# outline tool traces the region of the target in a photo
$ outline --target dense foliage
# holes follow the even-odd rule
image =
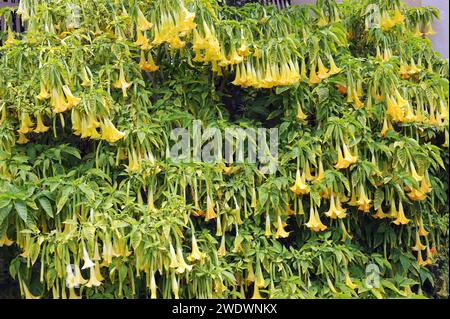
[[[18,248],[9,268],[25,298],[137,298],[243,298],[408,297],[424,295],[440,279],[429,270],[438,260],[448,260],[448,120],[449,114],[448,61],[432,50],[431,42],[424,35],[433,35],[432,22],[439,14],[434,8],[409,8],[399,1],[381,0],[344,1],[318,0],[316,5],[295,6],[282,10],[251,3],[239,8],[220,4],[215,0],[46,0],[21,0],[18,11],[28,28],[22,35],[6,30],[0,52],[0,245]],[[191,127],[194,119],[217,129],[272,127],[279,128],[279,166],[276,174],[263,175],[256,164],[175,163],[166,157],[172,128]],[[371,263],[381,270],[379,285],[368,286],[366,270]],[[0,12],[8,22],[12,8]]]

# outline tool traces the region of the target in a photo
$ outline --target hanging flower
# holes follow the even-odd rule
[[[297,169],[296,176],[295,184],[289,189],[297,195],[301,195],[309,193],[310,190],[308,185],[306,183],[305,171],[302,175],[300,175],[300,171],[301,170]]]

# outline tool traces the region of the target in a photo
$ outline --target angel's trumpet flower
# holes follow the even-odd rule
[[[200,252],[195,235],[193,230],[192,235],[192,249],[191,254],[187,257],[188,261],[192,262],[197,260],[201,260],[205,258],[206,257],[206,253],[204,253]]]
[[[400,10],[396,9],[394,13],[393,22],[394,20],[395,24],[400,24],[404,22],[405,20],[405,16],[401,14]]]
[[[281,238],[286,238],[289,236],[289,232],[284,231],[285,223],[283,223],[280,215],[278,213],[277,222],[277,231],[275,237],[276,239]]]
[[[76,285],[83,285],[87,283],[87,280],[83,278],[78,262],[77,261],[74,265],[74,271],[75,281]]]
[[[25,144],[29,142],[30,141],[24,134],[20,133],[19,132],[19,137],[16,141],[17,144]]]
[[[308,116],[303,112],[300,101],[297,100],[297,114],[296,116],[297,120],[302,121],[306,120]]]
[[[227,253],[226,247],[225,234],[223,234],[221,238],[221,242],[218,250],[217,253],[219,257],[224,257]]]
[[[140,31],[146,31],[150,29],[153,25],[153,24],[148,21],[145,17],[140,8],[137,8],[138,23],[138,27]]]
[[[318,232],[323,231],[327,229],[327,226],[321,223],[320,217],[317,211],[317,208],[314,208],[311,204],[310,213],[310,217],[309,221],[305,225],[309,228],[315,232]]]
[[[354,104],[355,108],[359,109],[363,107],[364,105],[364,104],[360,99],[356,91],[356,89],[353,89],[351,96]]]
[[[148,57],[148,61],[145,57],[144,51],[142,49],[141,54],[141,56],[139,65],[142,70],[148,72],[154,72],[158,70],[159,70],[159,66],[156,65],[151,55],[151,53]]]
[[[343,221],[341,219],[340,223],[342,232],[342,236],[341,241],[344,242],[345,242],[347,238],[350,240],[354,239],[353,238],[348,232]]]
[[[152,269],[150,276],[150,283],[151,299],[157,299],[157,287],[155,277],[154,271]]]
[[[371,202],[372,202],[366,195],[365,190],[362,184],[360,184],[359,189],[359,198],[357,202],[358,206],[358,209],[365,212],[369,212],[371,207]]]
[[[327,78],[331,75],[327,72],[329,71],[325,66],[322,61],[320,57],[318,57],[318,72],[317,74],[318,78],[322,80]]]
[[[188,272],[192,270],[192,265],[188,265],[185,261],[183,255],[182,249],[179,245],[177,248],[177,252],[178,268],[176,269],[177,273],[183,273],[187,270]]]
[[[214,210],[214,204],[209,195],[207,195],[207,209],[205,217],[205,220],[208,221],[217,217],[217,216]]]
[[[113,84],[114,87],[122,90],[123,97],[127,97],[127,89],[131,87],[132,83],[133,82],[128,82],[126,81],[124,72],[123,67],[122,68],[121,66],[118,80]]]
[[[74,97],[68,85],[65,85],[62,87],[64,92],[67,99],[67,109],[69,109],[69,110],[73,107],[78,105],[81,101],[81,98]]]
[[[81,86],[85,87],[89,87],[92,83],[92,82],[86,70],[86,67],[82,67],[81,70],[81,74],[80,74],[82,81]]]
[[[11,246],[14,242],[9,239],[6,232],[5,232],[0,239],[0,247],[7,246],[7,247]]]
[[[88,282],[87,282],[85,286],[89,288],[93,287],[97,287],[101,285],[102,283],[97,277],[97,275],[95,271],[95,267],[91,267],[90,270],[90,278]]]
[[[325,174],[322,161],[323,160],[319,159],[318,170],[315,180],[315,182],[318,182],[324,179],[325,178]]]
[[[27,113],[22,113],[21,116],[21,125],[18,131],[16,132],[23,134],[29,133],[33,131],[33,128],[34,124],[31,119],[29,114]]]
[[[407,194],[409,198],[413,201],[421,201],[425,200],[427,196],[426,196],[425,192],[419,189],[413,189],[412,191]]]
[[[339,73],[343,70],[341,68],[337,67],[334,60],[332,55],[330,54],[329,53],[328,57],[330,65],[330,69],[329,74],[334,75]]]
[[[418,222],[417,220],[418,231],[419,235],[425,237],[428,235],[428,231],[426,231],[425,227],[424,227],[422,218],[420,215]]]
[[[311,170],[308,162],[307,160],[305,167],[305,177],[306,181],[309,181],[310,182],[314,180],[316,178],[311,174]]]
[[[428,30],[425,34],[425,35],[432,36],[437,34],[434,30],[431,23],[429,23],[428,26]]]
[[[336,146],[336,149],[338,153],[338,158],[337,162],[334,167],[338,169],[344,169],[348,168],[351,164],[348,160],[345,159],[342,153],[341,147],[340,146]]]
[[[331,194],[330,203],[330,207],[328,211],[324,214],[330,218],[335,219],[339,218],[341,219],[346,217],[346,210],[341,207],[340,204],[339,196],[336,196],[336,202],[338,202],[337,206],[335,203],[335,197],[334,193]]]
[[[122,132],[118,130],[117,129],[111,121],[110,119],[105,119],[101,124],[101,138],[107,141],[107,142],[114,143],[121,139],[126,135]]]
[[[421,182],[421,191],[425,193],[430,193],[432,190],[431,183],[429,177],[428,171],[425,171],[425,173],[424,177]]]
[[[416,235],[416,241],[415,246],[412,247],[412,250],[415,251],[419,252],[419,253],[427,247],[421,243],[420,238],[419,232],[417,230]]]
[[[43,122],[41,113],[37,113],[36,116],[37,121],[36,128],[34,130],[35,133],[43,133],[48,131],[49,129],[49,127],[45,126]]]
[[[175,273],[172,273],[172,291],[174,295],[174,299],[179,299],[179,287],[178,280],[175,275]]]
[[[302,175],[300,175],[300,171],[298,168],[296,174],[296,179],[295,184],[289,189],[293,192],[298,195],[301,195],[309,193],[309,187],[306,183],[305,171]]]
[[[254,289],[253,294],[251,299],[264,299],[260,294],[258,284],[257,286],[256,280],[254,284]]]
[[[40,88],[40,94],[35,97],[40,100],[45,100],[50,98],[51,96],[45,84],[41,81]]]
[[[55,113],[61,113],[67,110],[68,108],[68,103],[66,103],[64,96],[61,92],[56,89],[53,89],[52,92],[51,100],[51,104]]]
[[[410,161],[410,167],[411,175],[414,179],[415,180],[419,183],[420,182],[423,180],[423,176],[421,176],[418,174],[412,161]]]
[[[82,268],[83,270],[89,268],[93,268],[95,265],[91,260],[87,251],[86,247],[83,244],[83,256],[84,264]]]
[[[411,220],[407,219],[404,213],[403,205],[401,200],[400,199],[398,209],[397,216],[396,220],[393,221],[394,224],[399,225],[405,225],[409,223],[410,221]]]
[[[384,137],[385,137],[388,131],[392,130],[392,126],[390,122],[388,120],[386,116],[384,119],[384,120],[382,129],[380,133],[381,136]]]
[[[372,215],[373,218],[378,219],[383,219],[389,217],[389,215],[384,213],[384,212],[381,206],[377,209],[376,214]]]
[[[353,156],[349,150],[348,145],[347,147],[346,143],[343,143],[344,159],[346,161],[351,165],[356,163],[358,161],[358,157],[357,155]]]
[[[321,82],[322,81],[321,78],[319,78],[316,72],[316,66],[314,63],[311,67],[310,76],[309,80],[310,84],[317,84]]]
[[[170,259],[170,263],[169,267],[172,268],[179,268],[180,266],[177,256],[177,255],[173,246],[171,242],[170,241],[169,248]]]

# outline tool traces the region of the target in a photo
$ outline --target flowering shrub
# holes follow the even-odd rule
[[[449,115],[448,62],[433,50],[427,35],[433,35],[432,22],[439,14],[433,7],[409,8],[400,1],[375,0],[347,1],[339,5],[333,0],[319,0],[316,5],[292,6],[281,11],[254,3],[237,8],[219,4],[217,0],[98,1],[22,0],[17,10],[28,27],[24,34],[6,30],[0,52],[0,246],[15,246],[18,252],[10,265],[10,274],[18,280],[22,296],[28,298],[214,298],[312,298],[345,297],[374,298],[425,295],[424,287],[435,282],[429,267],[448,252],[448,119]],[[279,163],[277,173],[264,175],[257,165],[249,163],[173,162],[167,155],[173,128],[190,128],[195,119],[219,129],[274,127],[279,129]],[[0,12],[8,23],[13,8]]]

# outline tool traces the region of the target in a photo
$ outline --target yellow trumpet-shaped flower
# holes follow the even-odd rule
[[[174,299],[179,299],[179,285],[178,280],[175,275],[175,273],[172,273],[172,281],[171,279],[172,285],[172,291],[174,295]]]
[[[226,247],[225,234],[223,234],[221,238],[221,242],[218,250],[217,253],[219,257],[224,257],[227,253]]]
[[[411,220],[407,219],[404,213],[403,205],[401,200],[400,199],[398,209],[397,216],[396,220],[393,221],[394,224],[399,225],[405,225],[409,223],[410,221]]]
[[[141,56],[139,65],[142,70],[148,72],[154,72],[159,70],[159,66],[156,65],[151,55],[151,53],[148,57],[148,61],[145,57],[144,51],[142,49],[141,54]]]
[[[318,78],[322,80],[327,78],[331,75],[327,72],[329,71],[325,66],[322,61],[320,57],[318,57],[318,75],[317,73]]]
[[[358,156],[356,155],[352,155],[346,143],[343,143],[343,149],[344,153],[343,154],[344,156],[344,160],[351,164],[349,165],[355,164],[358,160]]]
[[[30,141],[24,134],[20,133],[19,132],[19,137],[16,141],[17,144],[25,144],[29,142]]]
[[[125,78],[125,74],[123,68],[124,67],[121,67],[119,73],[119,77],[117,81],[113,84],[113,87],[117,88],[122,90],[123,97],[127,97],[127,89],[131,87],[132,83],[133,82],[127,82]]]
[[[387,118],[386,116],[384,119],[384,120],[382,129],[380,133],[380,134],[382,137],[386,136],[387,132],[393,129],[391,124]]]
[[[217,217],[217,216],[214,210],[214,204],[209,195],[207,195],[207,209],[205,217],[205,220],[208,221]]]
[[[196,260],[201,260],[205,258],[206,258],[206,253],[204,253],[200,252],[197,242],[194,232],[193,231],[192,238],[192,249],[191,254],[187,257],[188,261],[192,262]]]
[[[428,235],[428,231],[426,231],[425,226],[424,228],[422,217],[420,216],[416,224],[417,224],[418,228],[418,232],[420,236],[426,237]]]
[[[317,84],[321,82],[323,80],[317,75],[316,70],[316,66],[314,63],[311,67],[310,73],[310,77],[309,80],[310,84]]]
[[[0,247],[7,246],[7,247],[11,246],[14,242],[9,239],[6,232],[5,232],[0,239]]]
[[[428,31],[424,34],[430,36],[438,34],[434,31],[434,30],[431,23],[429,23],[428,26]]]
[[[85,286],[89,288],[93,287],[97,287],[101,285],[102,283],[97,277],[97,275],[95,271],[95,267],[91,267],[90,270],[90,278],[88,282],[87,282]]]
[[[87,280],[83,278],[79,265],[78,260],[74,265],[74,276],[75,276],[74,280],[76,285],[83,285],[87,283]]]
[[[180,266],[177,256],[177,255],[173,246],[171,242],[170,241],[169,247],[170,263],[169,267],[172,268],[179,268]]]
[[[40,88],[40,94],[35,97],[40,100],[45,100],[51,97],[50,93],[49,93],[47,88],[45,84],[41,80]]]
[[[364,189],[363,184],[360,184],[359,189],[359,197],[357,203],[358,207],[358,211],[359,210],[366,212],[369,212],[371,207],[371,202],[373,201],[369,199],[366,194]]]
[[[426,199],[427,197],[427,196],[424,191],[423,191],[420,189],[414,189],[406,195],[413,201],[422,201]]]
[[[43,133],[48,131],[49,129],[49,127],[45,126],[43,122],[41,113],[37,113],[36,116],[37,121],[36,128],[34,130],[35,133]]]
[[[53,108],[53,111],[56,113],[61,113],[67,110],[68,108],[68,104],[65,100],[64,96],[61,92],[56,89],[53,89],[52,91],[51,102],[50,102]]]
[[[251,299],[264,299],[260,294],[258,285],[257,284],[255,280],[253,294]]]
[[[346,210],[341,207],[340,206],[340,201],[338,206],[335,203],[335,196],[332,192],[330,199],[330,207],[328,211],[324,214],[330,218],[335,219],[339,218],[341,219],[347,217]],[[336,201],[339,201],[339,196],[337,196]]]
[[[429,177],[428,171],[425,171],[425,173],[424,177],[421,182],[421,191],[425,193],[430,193],[432,190],[431,183]]]
[[[34,124],[31,119],[30,115],[27,113],[21,113],[21,125],[18,131],[16,132],[23,134],[29,133],[33,131],[33,128]]]
[[[153,24],[148,21],[145,17],[140,8],[137,8],[138,23],[138,27],[140,31],[146,31],[150,29],[153,25]]]
[[[341,241],[344,242],[345,242],[347,238],[350,240],[354,239],[353,238],[348,232],[343,221],[341,219],[340,224],[342,232],[342,236]]]
[[[415,246],[412,247],[412,250],[415,251],[420,252],[426,248],[426,246],[421,243],[420,239],[420,235],[418,231],[416,233],[416,241]]]
[[[401,14],[400,10],[396,9],[394,13],[394,15],[393,20],[395,24],[400,24],[404,22],[405,20],[405,16]]]
[[[324,179],[325,178],[325,174],[322,161],[323,160],[319,159],[318,170],[318,171],[315,178],[315,182],[318,182]]]
[[[69,87],[70,86],[65,85],[62,87],[65,94],[67,100],[67,104],[66,106],[69,110],[73,107],[78,105],[81,101],[81,98],[78,98],[74,96],[73,95]]]
[[[317,232],[323,231],[327,229],[327,226],[322,223],[320,219],[320,217],[317,211],[317,208],[314,208],[311,204],[310,213],[310,217],[308,223],[305,224],[306,226],[312,230],[312,231]]]
[[[415,180],[419,183],[420,182],[423,180],[423,176],[420,176],[417,172],[415,168],[414,164],[411,160],[410,162],[410,167],[411,175],[414,179]]]
[[[309,193],[310,189],[306,182],[305,172],[304,171],[302,175],[300,175],[300,171],[298,168],[296,174],[296,179],[295,184],[289,189],[297,195],[301,195]]]
[[[296,117],[299,121],[303,121],[307,119],[308,116],[305,114],[304,113],[302,109],[300,101],[297,100],[297,113]]]
[[[372,215],[373,218],[378,219],[383,219],[389,217],[389,215],[384,213],[383,209],[380,207],[379,207],[376,212],[376,214]]]
[[[339,73],[342,72],[342,69],[336,66],[335,62],[332,55],[330,54],[329,53],[328,57],[330,65],[330,67],[329,74],[334,75]]]
[[[275,237],[276,239],[281,238],[286,238],[289,236],[289,232],[284,231],[285,223],[283,223],[280,215],[278,213],[277,222],[277,231]]]
[[[192,270],[192,265],[188,265],[185,261],[183,255],[182,249],[179,245],[177,248],[177,256],[178,266],[176,270],[177,273],[184,273],[185,271],[189,271],[188,272]]]
[[[102,139],[108,141],[106,142],[114,143],[121,139],[125,136],[125,133],[119,131],[109,119],[105,119],[101,124],[101,137]]]
[[[150,283],[149,287],[151,292],[151,299],[157,299],[157,287],[155,277],[154,271],[152,269],[150,276]]]

